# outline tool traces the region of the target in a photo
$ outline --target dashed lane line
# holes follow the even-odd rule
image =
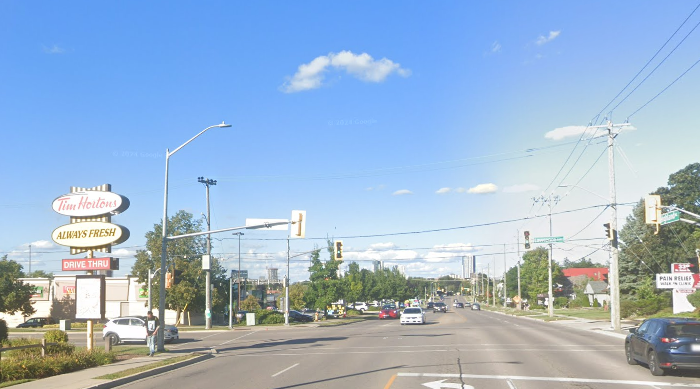
[[[273,378],[299,365],[299,363],[297,363],[287,368],[282,370],[277,373],[272,375]]]

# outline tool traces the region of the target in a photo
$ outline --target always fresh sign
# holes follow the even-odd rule
[[[104,246],[112,244],[118,244],[129,238],[129,230],[124,227],[115,224],[104,222],[83,222],[64,225],[55,229],[52,234],[52,238],[57,244],[65,246],[83,248],[88,248]]]
[[[117,214],[126,210],[130,204],[127,198],[113,192],[99,191],[83,191],[63,195],[55,199],[52,204],[53,211],[66,216],[79,217],[83,217],[96,216],[108,214]]]

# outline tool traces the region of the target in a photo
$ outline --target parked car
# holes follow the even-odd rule
[[[460,302],[456,302],[452,305],[456,308],[464,308],[464,304]]]
[[[363,313],[369,309],[369,307],[367,303],[365,302],[356,302],[353,304],[353,308],[356,310],[363,312]]]
[[[379,319],[391,319],[391,318],[395,319],[399,317],[399,312],[395,305],[386,305],[382,307],[382,309],[379,314]]]
[[[310,308],[305,308],[303,309],[302,309],[301,313],[314,317],[316,315],[318,315],[319,319],[322,319],[325,314],[323,311]]]
[[[404,309],[401,315],[400,320],[401,325],[408,324],[425,324],[425,314],[421,307],[409,307]]]
[[[105,325],[103,329],[103,339],[110,338],[111,345],[116,345],[122,342],[145,342],[147,337],[146,328],[146,316],[130,316],[128,317],[121,317],[110,319]],[[161,324],[161,329],[163,330],[165,342],[169,343],[180,338],[177,327],[170,325],[165,325]]]
[[[434,305],[434,302],[428,302],[427,305],[427,309],[432,309]]]
[[[19,324],[16,328],[33,328],[42,327],[45,325],[50,324],[54,324],[54,321],[50,318],[31,318],[29,319],[23,323]]]
[[[433,306],[433,312],[439,312],[446,313],[447,311],[447,305],[443,302],[435,302]]]
[[[464,305],[465,309],[467,307],[471,307],[472,305],[472,303],[470,302],[465,302]]]
[[[480,304],[478,303],[475,303],[471,304],[471,310],[480,310]]]
[[[630,329],[625,342],[625,350],[627,362],[631,365],[642,363],[647,365],[652,375],[657,376],[663,375],[667,369],[700,369],[700,324],[700,320],[687,318],[653,318],[645,320],[639,327]]]
[[[314,321],[314,317],[310,315],[301,313],[301,312],[294,310],[290,310],[289,313],[289,320],[291,321],[306,322],[310,322]]]

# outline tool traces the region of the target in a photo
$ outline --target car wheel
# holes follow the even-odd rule
[[[109,334],[108,336],[111,345],[114,346],[118,345],[120,342],[120,338],[115,334]]]
[[[650,371],[653,376],[660,376],[664,375],[664,371],[659,365],[658,357],[654,350],[650,350],[648,354],[647,361],[649,368]]]
[[[626,343],[625,346],[625,350],[627,362],[630,365],[637,365],[638,363],[633,357],[630,343]]]

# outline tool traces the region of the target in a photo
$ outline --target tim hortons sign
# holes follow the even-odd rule
[[[91,190],[89,191],[81,191],[70,193],[60,196],[53,201],[52,206],[53,210],[62,215],[74,217],[81,217],[96,216],[108,214],[117,214],[126,210],[129,206],[129,200],[125,197],[115,193],[104,191]]]
[[[90,248],[118,244],[127,240],[129,236],[129,230],[122,226],[116,224],[105,222],[82,222],[64,225],[57,228],[53,231],[52,236],[53,241],[60,245],[77,248]]]

